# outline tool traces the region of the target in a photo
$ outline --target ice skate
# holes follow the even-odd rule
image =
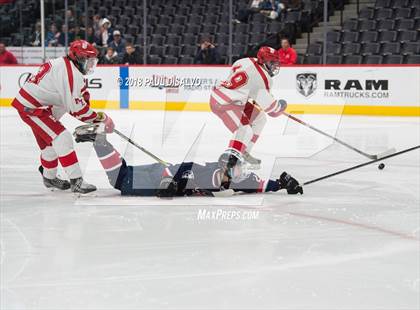
[[[70,188],[70,182],[66,180],[63,180],[59,178],[50,179],[43,176],[43,167],[39,165],[39,169],[38,169],[41,174],[43,178],[43,184],[44,184],[46,188],[64,190],[66,190]]]
[[[245,161],[248,165],[248,168],[252,170],[259,170],[261,167],[261,160],[252,156],[252,155],[247,152],[246,151],[243,155],[243,157]]]
[[[80,177],[81,178],[71,179],[70,181],[71,187],[71,191],[75,193],[85,194],[88,193],[95,191],[96,191],[97,188],[94,185],[87,183]]]
[[[74,132],[73,135],[75,137],[75,141],[78,143],[87,142],[99,142],[106,139],[106,135],[104,130],[104,126],[101,124],[86,124],[88,125],[83,125],[76,127]]]

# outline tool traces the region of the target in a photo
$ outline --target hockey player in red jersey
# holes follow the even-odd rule
[[[272,117],[276,117],[280,116],[287,106],[284,100],[277,100],[271,95],[270,91],[272,84],[272,77],[279,73],[279,58],[278,53],[274,48],[264,46],[260,48],[257,54],[257,58],[244,58],[237,61],[233,64],[229,77],[218,86],[213,89],[210,98],[210,106],[212,111],[222,120],[225,125],[233,134],[227,152],[237,152],[242,155],[245,160],[255,168],[259,167],[261,161],[250,154],[253,147],[257,141],[266,123],[266,114]]]
[[[12,104],[17,110],[22,120],[30,126],[41,151],[41,165],[39,169],[42,174],[44,185],[49,188],[57,188],[63,190],[71,188],[73,192],[86,193],[96,190],[96,186],[86,183],[83,179],[77,156],[74,150],[72,137],[59,120],[64,114],[68,113],[82,122],[89,123],[103,122],[107,131],[112,132],[114,126],[111,118],[102,112],[95,112],[90,108],[89,99],[89,94],[86,89],[84,75],[92,73],[96,67],[97,59],[97,51],[91,44],[83,40],[76,40],[70,45],[69,54],[45,63],[40,67],[38,73],[34,75],[23,85]],[[70,179],[70,183],[57,177],[57,168],[59,162]]]

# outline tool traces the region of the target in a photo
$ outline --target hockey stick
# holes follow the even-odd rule
[[[420,145],[417,145],[417,146],[406,149],[377,159],[360,164],[349,168],[332,173],[303,183],[304,184],[300,184],[300,186],[303,186],[311,184],[340,174],[366,166],[377,162],[386,159],[412,151],[416,149],[420,148]]]
[[[131,139],[126,136],[122,133],[116,129],[114,128],[113,132],[120,136],[122,138],[148,155],[158,162],[167,167],[171,165],[167,162],[159,158],[141,146]]]
[[[293,120],[325,136],[330,138],[344,146],[364,156],[371,159],[378,159],[386,157],[388,155],[395,153],[395,148],[392,148],[382,153],[378,154],[375,155],[366,153],[356,148],[337,138],[327,133],[322,131],[303,121],[285,112],[283,112],[284,115]]]

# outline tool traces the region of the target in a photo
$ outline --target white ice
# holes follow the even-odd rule
[[[77,144],[76,149],[87,180],[99,188],[94,196],[77,197],[68,192],[51,192],[44,188],[37,170],[39,154],[30,130],[17,116],[13,109],[1,108],[1,180],[1,256],[1,309],[301,309],[420,309],[419,200],[420,174],[418,150],[385,161],[386,167],[382,172],[372,165],[305,187],[304,196],[289,196],[282,193],[214,198],[184,198],[163,201],[156,198],[122,197],[110,187],[90,144]],[[107,111],[114,119],[119,129],[167,161],[178,162],[183,160],[214,161],[227,144],[229,135],[218,119],[207,113],[177,112]],[[261,177],[275,177],[285,170],[302,182],[369,160],[301,126],[282,118],[270,119],[254,154],[264,160]],[[420,118],[403,118],[297,115],[306,121],[370,153],[380,153],[394,146],[398,150],[420,144]],[[110,139],[131,164],[139,164],[153,161],[114,135]],[[198,219],[198,213],[203,212],[238,212],[241,219]],[[78,121],[67,118],[63,120],[68,129],[77,126]]]

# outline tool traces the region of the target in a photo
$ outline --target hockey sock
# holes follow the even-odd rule
[[[41,154],[40,158],[41,164],[43,168],[43,172],[42,173],[44,177],[51,180],[56,178],[58,162],[58,156],[52,146],[46,146],[45,148],[41,150]]]
[[[253,131],[253,135],[247,149],[248,153],[250,153],[253,147],[257,141],[261,133],[265,126],[267,119],[265,113],[259,113],[259,114],[255,119],[251,125]]]
[[[247,125],[239,127],[231,141],[229,143],[229,148],[234,149],[242,154],[247,150],[247,147],[251,140],[253,133],[252,129],[250,125]]]
[[[82,175],[77,156],[74,150],[72,137],[70,133],[66,130],[61,133],[52,141],[52,145],[55,151],[58,155],[59,162],[66,172],[70,179],[74,179],[82,177]]]
[[[95,143],[93,144],[99,160],[107,175],[109,181],[112,186],[117,189],[121,189],[121,182],[127,171],[127,166],[125,160],[121,158],[120,154],[115,150],[112,144],[105,140],[100,143]]]

